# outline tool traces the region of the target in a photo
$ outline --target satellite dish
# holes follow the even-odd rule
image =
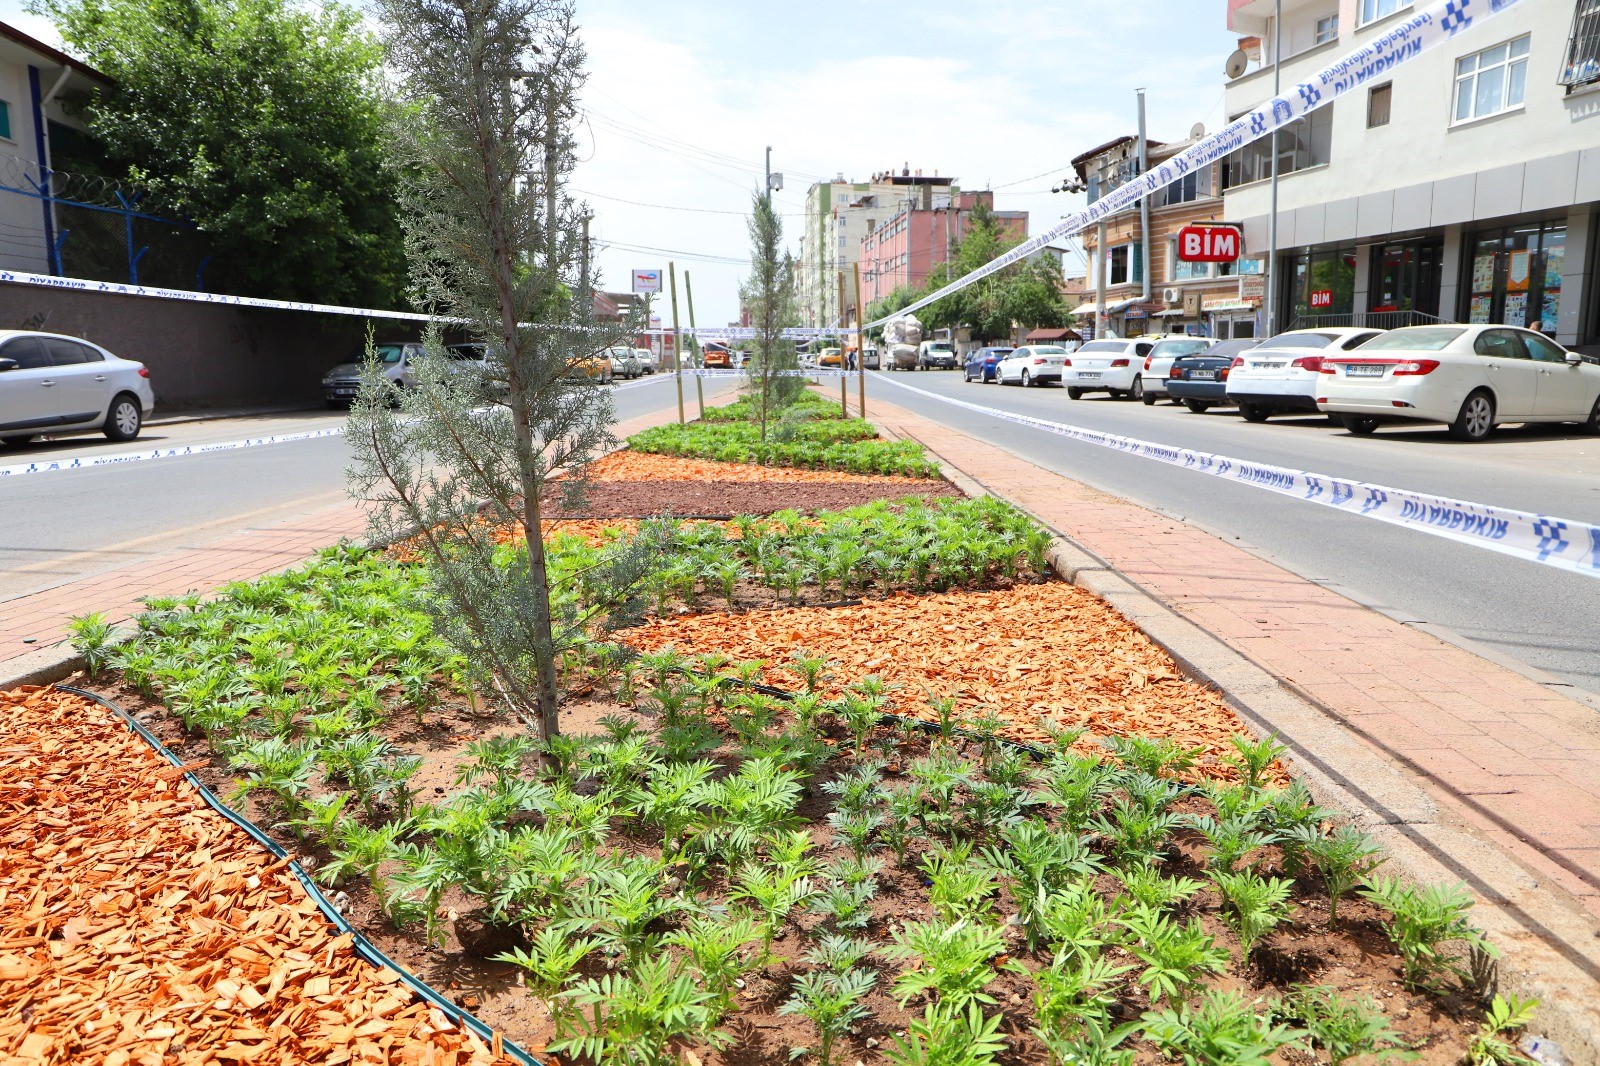
[[[1203,123],[1197,121],[1191,129],[1189,134],[1190,140],[1198,140],[1205,136],[1206,130]]]
[[[1248,67],[1249,57],[1243,49],[1236,49],[1228,58],[1225,65],[1225,71],[1228,78],[1233,79],[1242,76]]]

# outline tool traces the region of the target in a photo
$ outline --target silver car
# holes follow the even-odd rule
[[[13,447],[26,444],[39,435],[100,431],[111,441],[127,441],[136,438],[155,401],[149,373],[144,364],[119,357],[93,343],[62,335],[24,331],[0,331],[0,441]]]
[[[373,344],[373,354],[385,378],[400,388],[409,387],[413,382],[410,366],[424,355],[424,346],[419,342],[384,342]],[[349,406],[359,395],[364,362],[366,354],[364,349],[352,360],[336,365],[325,374],[322,380],[323,394],[329,407]]]

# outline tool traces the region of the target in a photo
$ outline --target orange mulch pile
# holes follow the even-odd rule
[[[349,935],[336,936],[291,872],[234,825],[209,808],[172,768],[99,705],[55,690],[26,687],[0,693],[0,1062],[139,1064],[209,1062],[486,1064],[507,1060],[412,993],[393,970],[372,966],[353,952]]]
[[[929,479],[894,476],[863,475],[832,471],[799,469],[694,459],[645,453],[624,449],[602,457],[590,465],[587,476],[593,481],[739,482],[907,485],[917,489],[927,489]]]
[[[797,649],[831,659],[834,689],[872,673],[900,687],[890,695],[893,712],[934,721],[926,696],[956,696],[963,717],[993,713],[1008,723],[1004,734],[1031,743],[1046,740],[1045,723],[1088,729],[1080,744],[1090,751],[1093,736],[1169,737],[1185,747],[1203,749],[1195,775],[1229,779],[1235,773],[1219,759],[1232,750],[1228,738],[1249,732],[1217,691],[1184,678],[1176,664],[1138,629],[1093,595],[1066,583],[1053,582],[998,591],[895,596],[832,609],[785,609],[737,614],[710,613],[655,620],[617,634],[619,639],[646,652],[670,646],[687,653],[718,651],[739,660],[766,660],[769,683],[791,690],[802,689],[802,677],[783,663]]]

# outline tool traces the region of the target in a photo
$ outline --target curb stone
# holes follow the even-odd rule
[[[1024,503],[988,489],[982,482],[952,467],[927,440],[877,426],[885,437],[917,439],[939,464],[942,474],[969,495],[995,495],[1024,511],[1056,535],[1047,557],[1058,576],[1104,599],[1172,657],[1187,674],[1218,689],[1251,729],[1261,736],[1273,734],[1290,749],[1284,759],[1305,782],[1319,803],[1339,810],[1386,849],[1389,870],[1414,883],[1464,882],[1477,898],[1471,917],[1503,952],[1492,976],[1494,990],[1540,1000],[1535,1017],[1543,1054],[1546,1062],[1600,1063],[1600,921],[1563,889],[1546,884],[1435,799],[1414,775],[1366,743],[1337,712],[1311,698],[1168,607],[1141,586],[1037,516]]]

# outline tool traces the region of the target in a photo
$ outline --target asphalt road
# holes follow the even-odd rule
[[[890,401],[1112,494],[1197,525],[1299,574],[1409,623],[1423,624],[1494,655],[1554,675],[1592,694],[1600,694],[1600,581],[1544,566],[1007,422],[901,388],[891,382],[1003,410],[1225,456],[1600,524],[1600,439],[1568,426],[1507,428],[1477,446],[1450,441],[1441,428],[1382,429],[1372,438],[1353,437],[1320,416],[1275,418],[1265,425],[1246,424],[1229,408],[1198,415],[1164,402],[1153,407],[1092,395],[1073,402],[1061,388],[1026,389],[964,383],[959,372],[898,373],[872,378],[868,396]]]
[[[36,473],[0,480],[0,601],[146,558],[202,544],[228,534],[330,506],[345,499],[345,471],[350,458],[346,440],[336,437],[96,468]],[[0,446],[0,466],[51,459],[115,454],[231,441],[341,427],[346,419],[342,412],[320,411],[147,426],[135,443],[113,444],[96,433],[16,449]],[[677,394],[670,377],[654,376],[618,385],[614,398],[619,421],[675,407]],[[693,412],[693,385],[688,386],[688,403]]]

